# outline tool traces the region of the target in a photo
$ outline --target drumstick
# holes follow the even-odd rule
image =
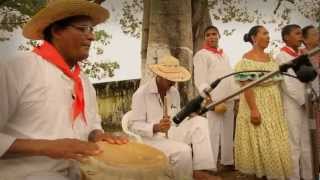
[[[168,110],[167,107],[168,109],[167,104],[167,96],[164,96],[163,103],[163,117],[167,117],[168,115]],[[168,140],[168,130],[165,134],[165,135]]]

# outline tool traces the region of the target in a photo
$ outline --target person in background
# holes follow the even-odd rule
[[[213,82],[217,79],[233,72],[229,62],[229,59],[224,51],[219,48],[219,44],[220,34],[218,28],[214,26],[208,26],[204,32],[204,47],[196,53],[193,59],[194,67],[194,74],[195,84],[200,94]],[[218,156],[220,147],[221,147],[221,164],[225,165],[225,169],[234,169],[233,143],[234,121],[234,98],[226,102],[221,104],[214,110],[208,112],[207,117],[209,121],[209,128],[213,150],[213,155],[215,160],[214,165],[215,169],[217,169]],[[236,84],[232,78],[228,78],[221,81],[217,87],[211,92],[208,102],[217,101],[232,93]],[[223,111],[216,111],[219,109]]]
[[[27,38],[34,40],[45,40],[42,44],[31,52],[20,52],[10,59],[1,61],[0,68],[0,163],[0,179],[21,180],[80,180],[80,170],[78,166],[78,161],[82,161],[87,157],[101,153],[102,151],[95,142],[102,141],[117,144],[125,144],[128,139],[115,137],[103,131],[100,118],[97,111],[96,96],[95,91],[88,78],[81,72],[78,63],[88,57],[91,42],[94,41],[93,27],[107,19],[109,15],[108,11],[99,5],[83,0],[54,0],[36,14],[23,28],[23,35]]]
[[[311,145],[309,127],[309,122],[305,106],[306,102],[305,96],[306,90],[305,84],[294,78],[284,76],[284,80],[282,84],[282,88],[284,105],[284,109],[285,117],[288,123],[289,133],[289,137],[291,148],[292,157],[293,163],[293,172],[292,176],[290,176],[289,180],[300,180],[301,177],[305,180],[310,180],[313,178],[312,169],[312,162]],[[302,31],[299,25],[293,24],[284,26],[281,33],[285,45],[286,46],[282,47],[279,53],[276,57],[276,61],[280,64],[286,63],[297,57],[303,53],[300,48],[303,41]],[[294,71],[289,68],[288,73],[292,75],[295,75]]]
[[[247,174],[253,174],[259,177],[265,177],[268,179],[286,179],[292,174],[292,165],[289,141],[288,136],[288,129],[287,122],[284,117],[283,106],[280,90],[281,75],[277,75],[245,91],[240,96],[240,100],[238,113],[236,121],[235,146],[235,166],[237,170]],[[265,50],[268,46],[270,40],[269,33],[265,27],[261,26],[255,26],[250,29],[248,33],[244,35],[244,41],[252,43],[252,49],[243,55],[243,57],[236,65],[235,72],[248,71],[273,71],[278,70],[278,65]],[[243,86],[252,81],[259,79],[265,73],[261,72],[242,72],[235,76],[235,79]]]
[[[208,126],[208,120],[200,116],[195,116],[189,119],[185,119],[177,126],[172,126],[170,118],[180,111],[180,95],[174,83],[190,80],[191,74],[185,68],[179,65],[179,60],[169,54],[161,58],[158,64],[150,65],[151,71],[155,74],[155,78],[140,86],[133,96],[132,101],[132,110],[129,116],[128,126],[131,131],[141,136],[144,143],[152,146],[164,152],[169,159],[170,163],[173,167],[175,178],[179,180],[189,179],[202,180],[220,180],[220,177],[211,175],[207,170],[213,170],[214,166],[214,158],[212,154],[212,149],[210,141]],[[163,135],[167,132],[167,138]]]
[[[319,101],[311,98],[309,100],[309,98],[306,100],[311,106],[312,111],[309,110],[308,114],[312,113],[314,117],[310,119],[315,121],[315,123],[311,121],[311,124],[315,124],[315,128],[311,128],[311,145],[313,156],[312,155],[313,161],[313,168],[317,174],[320,168],[319,166],[320,158],[319,154],[319,149],[318,147],[320,143],[320,113],[319,108],[320,106]],[[305,47],[303,50],[303,53],[306,53],[311,50],[315,48],[320,46],[320,34],[319,30],[312,25],[310,25],[303,28],[302,27],[303,43]],[[320,72],[320,53],[318,53],[313,56],[309,57],[312,64],[315,68],[318,74],[317,78],[313,81],[311,82],[311,86],[315,91],[318,97],[319,97],[320,93],[320,82],[319,78]],[[313,97],[311,96],[305,96],[308,97]]]

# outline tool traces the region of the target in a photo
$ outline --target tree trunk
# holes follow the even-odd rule
[[[207,6],[207,0],[144,0],[143,32],[142,37],[142,48],[141,52],[142,60],[142,75],[141,82],[142,84],[149,80],[153,76],[147,67],[151,64],[155,64],[163,56],[167,54],[171,54],[180,60],[180,64],[186,68],[192,73],[193,71],[193,65],[192,58],[194,53],[193,49],[199,49],[202,40],[201,31],[210,23],[209,14]],[[180,92],[182,105],[195,96],[195,89],[193,83],[193,79],[189,81],[184,83],[179,83],[178,86]],[[194,31],[197,34],[193,34]]]
[[[143,17],[142,30],[141,49],[141,77],[142,77],[140,82],[142,85],[145,81],[144,80],[145,78],[143,77],[147,77],[151,75],[148,74],[148,67],[146,66],[147,62],[147,49],[148,45],[149,29],[149,25],[150,7],[150,0],[143,0]]]
[[[197,52],[202,47],[204,39],[204,32],[205,28],[212,24],[210,17],[208,6],[208,1],[206,0],[192,0],[192,20],[193,40],[193,48],[194,52]]]

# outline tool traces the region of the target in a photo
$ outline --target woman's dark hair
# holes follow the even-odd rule
[[[205,36],[206,32],[211,29],[212,29],[218,32],[218,33],[220,37],[220,33],[217,27],[212,25],[208,26],[207,26],[204,31],[203,35]]]
[[[263,27],[264,26],[258,25],[254,26],[249,30],[249,32],[245,34],[243,38],[244,42],[251,42],[249,43],[253,44],[252,36],[256,36],[259,31],[259,29]]]
[[[301,28],[299,25],[295,24],[291,24],[287,25],[283,27],[281,33],[282,39],[285,43],[285,36],[289,35],[294,29]]]
[[[315,29],[315,26],[311,25],[307,26],[302,29],[302,32],[303,38],[307,38],[308,36],[309,30],[311,29]]]
[[[52,37],[51,30],[53,27],[57,27],[61,29],[62,29],[68,26],[75,20],[82,17],[87,17],[89,16],[85,16],[81,15],[82,16],[75,16],[64,18],[66,19],[59,20],[51,24],[47,27],[46,27],[44,31],[43,30],[44,40],[45,40],[49,42],[53,41],[52,40]]]

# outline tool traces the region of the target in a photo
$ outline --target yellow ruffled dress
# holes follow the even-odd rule
[[[250,174],[254,174],[258,177],[266,176],[273,179],[284,179],[290,175],[292,171],[292,165],[288,135],[288,131],[287,122],[284,117],[282,98],[280,92],[280,86],[281,76],[277,75],[263,83],[252,88],[255,95],[255,99],[257,107],[261,115],[261,124],[258,126],[254,126],[251,122],[249,107],[243,93],[240,96],[239,110],[236,121],[235,144],[235,165],[238,170],[244,173]],[[277,70],[278,66],[274,60],[271,60],[267,62],[260,62],[243,58],[245,59],[240,60],[236,66],[236,71],[259,70],[263,70],[272,71]],[[264,73],[242,73],[234,77],[238,81],[251,81],[261,77]]]

